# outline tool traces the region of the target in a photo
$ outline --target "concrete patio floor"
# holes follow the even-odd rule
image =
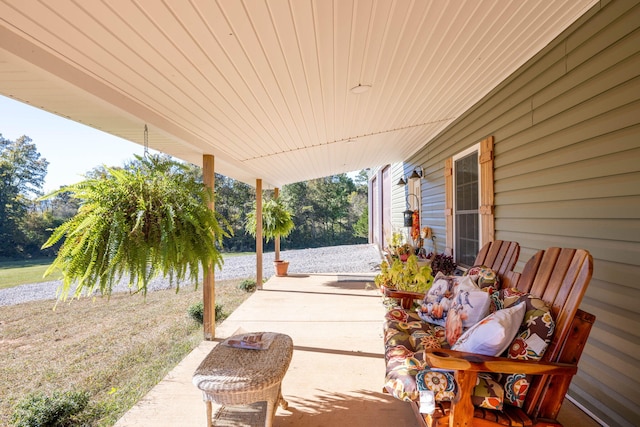
[[[191,382],[193,372],[208,353],[217,343],[241,328],[247,331],[273,331],[290,335],[294,343],[293,359],[282,385],[282,392],[289,405],[288,410],[278,409],[274,423],[276,427],[295,426],[316,427],[350,426],[408,427],[418,425],[410,406],[382,392],[384,373],[384,358],[382,342],[382,322],[384,311],[378,290],[371,288],[373,275],[328,275],[314,274],[272,278],[237,309],[216,330],[216,340],[203,342],[195,349],[153,389],[117,422],[116,427],[162,426],[206,426],[205,406],[201,393]],[[565,426],[599,426],[565,399],[562,414]],[[230,426],[252,425],[238,421],[221,420],[219,425]]]

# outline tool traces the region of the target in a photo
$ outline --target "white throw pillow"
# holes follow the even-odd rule
[[[526,303],[522,302],[511,307],[494,312],[464,332],[452,347],[453,350],[485,355],[492,356],[499,356],[506,350],[514,339],[520,326],[524,318],[526,307]]]

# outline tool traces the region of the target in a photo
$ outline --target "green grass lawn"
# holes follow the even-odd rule
[[[2,350],[0,354],[0,375],[2,379],[0,405],[0,426],[9,426],[16,403],[33,394],[40,392],[50,395],[56,391],[84,391],[90,394],[89,406],[79,415],[77,423],[64,425],[95,427],[110,427],[203,340],[203,326],[192,319],[188,312],[191,306],[202,301],[202,285],[196,289],[191,285],[182,287],[178,293],[173,289],[151,292],[145,296],[116,293],[109,297],[85,297],[64,303],[51,300],[29,302],[17,305],[0,307],[0,318],[2,322]],[[216,304],[222,307],[218,324],[252,294],[239,289],[241,280],[216,281]]]
[[[62,274],[58,272],[53,273],[45,278],[42,277],[53,261],[52,257],[43,259],[37,259],[18,261],[6,261],[0,262],[0,289],[26,284],[43,282],[47,281],[58,280],[62,278]]]

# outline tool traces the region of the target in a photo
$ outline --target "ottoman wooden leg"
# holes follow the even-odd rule
[[[276,409],[277,411],[278,401],[276,397],[276,400],[267,400],[267,406],[265,422],[265,427],[272,427],[275,415]]]
[[[205,401],[206,405],[207,423],[207,427],[212,427],[212,417],[213,413],[212,409],[212,405],[211,401]]]

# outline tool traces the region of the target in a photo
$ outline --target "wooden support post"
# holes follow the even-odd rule
[[[262,179],[256,179],[256,283],[257,289],[262,289],[263,275],[263,233],[262,210]]]
[[[274,240],[275,261],[280,260],[280,236],[277,236]],[[274,199],[277,199],[279,196],[279,188],[275,188],[274,191]]]
[[[215,281],[214,268],[210,268],[204,272],[203,287],[203,300],[204,310],[203,314],[204,340],[212,340],[215,336]],[[203,155],[203,178],[204,184],[214,192],[215,173],[214,170],[214,155]],[[209,209],[215,210],[213,197],[208,204]]]

